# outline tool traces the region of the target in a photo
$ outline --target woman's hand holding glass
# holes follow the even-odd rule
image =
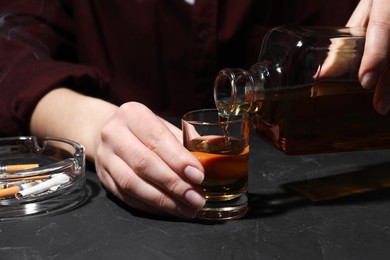
[[[184,218],[193,218],[200,208],[202,208],[205,202],[203,194],[199,186],[203,179],[203,168],[197,159],[181,145],[182,135],[180,130],[157,116],[143,105],[135,102],[130,102],[121,106],[114,115],[102,128],[95,156],[95,163],[98,174],[105,187],[126,203],[138,209],[158,214],[164,213]]]

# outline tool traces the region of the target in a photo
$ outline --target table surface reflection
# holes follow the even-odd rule
[[[95,173],[91,169],[87,171],[87,185],[91,192],[89,200],[81,206],[66,213],[30,219],[0,222],[0,234],[1,238],[0,259],[249,259],[390,259],[390,189],[382,189],[324,202],[311,203],[304,200],[298,200],[284,189],[287,183],[299,182],[326,177],[365,175],[367,180],[377,173],[385,173],[390,171],[390,150],[323,154],[299,156],[287,156],[274,149],[252,133],[251,147],[249,187],[251,202],[251,212],[243,219],[221,223],[203,223],[182,221],[172,218],[160,218],[132,210],[121,203],[103,189]]]

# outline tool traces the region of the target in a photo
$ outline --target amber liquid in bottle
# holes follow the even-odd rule
[[[218,73],[214,86],[214,97],[217,109],[224,115],[238,114],[245,110],[252,114],[253,124],[257,132],[277,148],[288,154],[304,154],[390,148],[390,115],[382,116],[373,107],[374,90],[366,90],[359,84],[358,73],[364,51],[366,29],[358,27],[352,28],[338,28],[326,27],[316,28],[276,27],[266,35],[262,44],[258,61],[247,70],[240,68],[225,68]]]
[[[253,123],[257,132],[277,148],[288,154],[301,154],[375,149],[390,147],[390,115],[384,116],[377,113],[372,106],[373,91],[356,91],[356,88],[362,88],[358,82],[324,82],[310,88],[310,92],[316,92],[314,97],[309,95],[303,98],[287,98],[294,94],[294,90],[289,90],[289,93],[279,93],[277,98],[265,97],[263,101],[257,101],[257,111],[253,115]],[[328,95],[334,91],[338,91],[341,89],[343,93]]]

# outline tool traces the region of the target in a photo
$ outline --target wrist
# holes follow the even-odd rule
[[[40,137],[50,136],[69,139],[77,142],[83,145],[86,150],[86,155],[89,160],[94,160],[95,151],[100,139],[100,130],[104,124],[108,121],[117,110],[117,106],[99,99],[83,95],[69,89],[63,88],[58,88],[45,95],[38,103],[33,112],[30,123],[31,134]]]

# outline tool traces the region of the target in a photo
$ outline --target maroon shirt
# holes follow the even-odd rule
[[[15,135],[28,134],[29,119],[36,104],[45,93],[59,86],[65,86],[86,94],[101,97],[118,105],[128,101],[140,101],[160,115],[179,115],[190,109],[213,106],[212,88],[214,79],[218,71],[225,67],[242,67],[247,68],[256,61],[263,35],[271,27],[284,24],[295,25],[344,25],[359,0],[331,0],[325,1],[301,0],[227,0],[223,1],[211,0],[197,0],[193,7],[182,0],[67,0],[27,0],[23,1],[1,0],[0,8],[0,135]]]

